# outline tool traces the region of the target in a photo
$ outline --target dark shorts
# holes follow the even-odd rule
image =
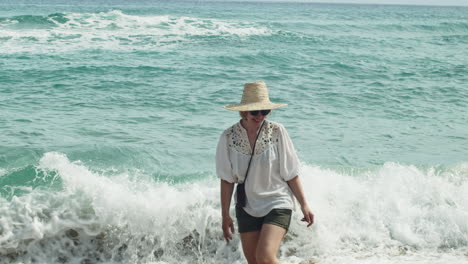
[[[239,233],[258,231],[260,231],[263,224],[271,224],[276,225],[282,227],[288,231],[290,224],[291,220],[292,210],[290,209],[274,209],[267,214],[266,216],[262,217],[255,217],[250,215],[242,208],[236,206],[236,216],[238,224],[238,229]]]

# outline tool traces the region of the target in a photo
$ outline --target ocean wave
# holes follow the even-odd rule
[[[0,45],[6,47],[2,52],[38,51],[45,48],[60,51],[67,50],[97,48],[114,50],[126,49],[130,46],[136,49],[142,49],[173,44],[175,43],[193,40],[193,38],[242,38],[261,35],[271,35],[271,30],[263,26],[252,23],[215,19],[165,15],[159,16],[141,16],[124,14],[120,9],[106,12],[94,13],[57,13],[45,16],[18,16],[0,19],[0,33],[2,37]]]
[[[446,36],[459,35],[464,36],[468,31],[468,23],[464,21],[460,21],[456,20],[448,22],[432,21],[418,21],[378,20],[372,21],[366,20],[346,21],[333,20],[329,21],[314,21],[307,23],[299,24],[298,26],[310,32],[314,35],[337,36],[357,36],[365,38],[374,38],[382,36],[388,37],[409,38],[421,37]]]
[[[460,21],[458,22],[441,22],[437,23],[431,22],[423,23],[419,23],[411,22],[413,23],[403,22],[380,22],[372,23],[368,25],[356,25],[355,24],[356,28],[365,29],[370,29],[373,31],[396,32],[417,32],[422,34],[425,33],[434,33],[438,35],[444,35],[456,33],[460,33],[459,34],[468,32],[468,23]]]
[[[131,176],[125,173],[105,175],[88,167],[80,161],[70,161],[66,155],[54,152],[44,153],[36,167],[36,180],[51,178],[61,181],[61,188],[17,186],[24,191],[7,199],[0,197],[0,231],[0,263],[15,262],[37,262],[146,263],[150,262],[169,263],[241,263],[243,259],[238,235],[228,246],[223,240],[220,226],[218,188],[217,180],[212,178],[172,185]],[[426,253],[446,255],[450,258],[463,255],[468,246],[466,235],[468,231],[468,168],[466,162],[442,170],[436,167],[423,169],[394,163],[388,163],[375,170],[347,171],[333,170],[311,165],[303,165],[302,179],[308,200],[317,218],[313,227],[308,229],[299,221],[301,215],[295,212],[290,230],[281,249],[280,258],[285,263],[297,263],[308,260],[319,260],[323,263],[343,263],[363,255],[370,259],[400,257],[420,259]]]

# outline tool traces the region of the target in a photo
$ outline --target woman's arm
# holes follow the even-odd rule
[[[312,212],[308,206],[307,202],[305,199],[304,193],[302,187],[302,185],[298,176],[297,176],[292,179],[288,181],[287,182],[291,189],[294,195],[299,202],[301,206],[301,209],[303,213],[304,217],[302,220],[308,223],[307,227],[311,226],[313,224],[314,220],[314,216]]]
[[[222,228],[224,237],[226,241],[227,242],[228,242],[233,239],[232,238],[232,234],[234,233],[234,225],[229,212],[232,194],[233,192],[234,184],[228,182],[224,180],[221,180],[221,199],[222,221]]]

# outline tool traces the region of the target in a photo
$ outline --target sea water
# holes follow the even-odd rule
[[[301,212],[294,212],[291,227],[279,252],[281,263],[468,263],[468,9],[464,7],[437,7],[249,2],[163,1],[122,1],[21,0],[0,2],[0,263],[245,263],[238,235],[228,244],[222,239],[219,187],[214,168],[215,148],[220,132],[240,119],[237,113],[224,110],[223,105],[239,102],[244,82],[264,80],[269,87],[272,101],[290,105],[274,111],[268,118],[286,125],[302,163],[301,177],[307,199],[315,215],[315,224],[308,229],[300,222]]]

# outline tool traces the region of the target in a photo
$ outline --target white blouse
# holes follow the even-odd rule
[[[293,195],[287,183],[290,180],[299,175],[300,164],[292,142],[285,128],[281,124],[265,120],[256,144],[255,151],[249,170],[249,175],[245,183],[245,188],[247,199],[246,207],[243,208],[249,214],[256,217],[262,217],[269,213],[272,209],[294,209],[294,200]],[[216,168],[217,176],[221,179],[231,183],[243,183],[252,151],[248,138],[246,129],[238,122],[223,132],[218,142],[216,157]]]

